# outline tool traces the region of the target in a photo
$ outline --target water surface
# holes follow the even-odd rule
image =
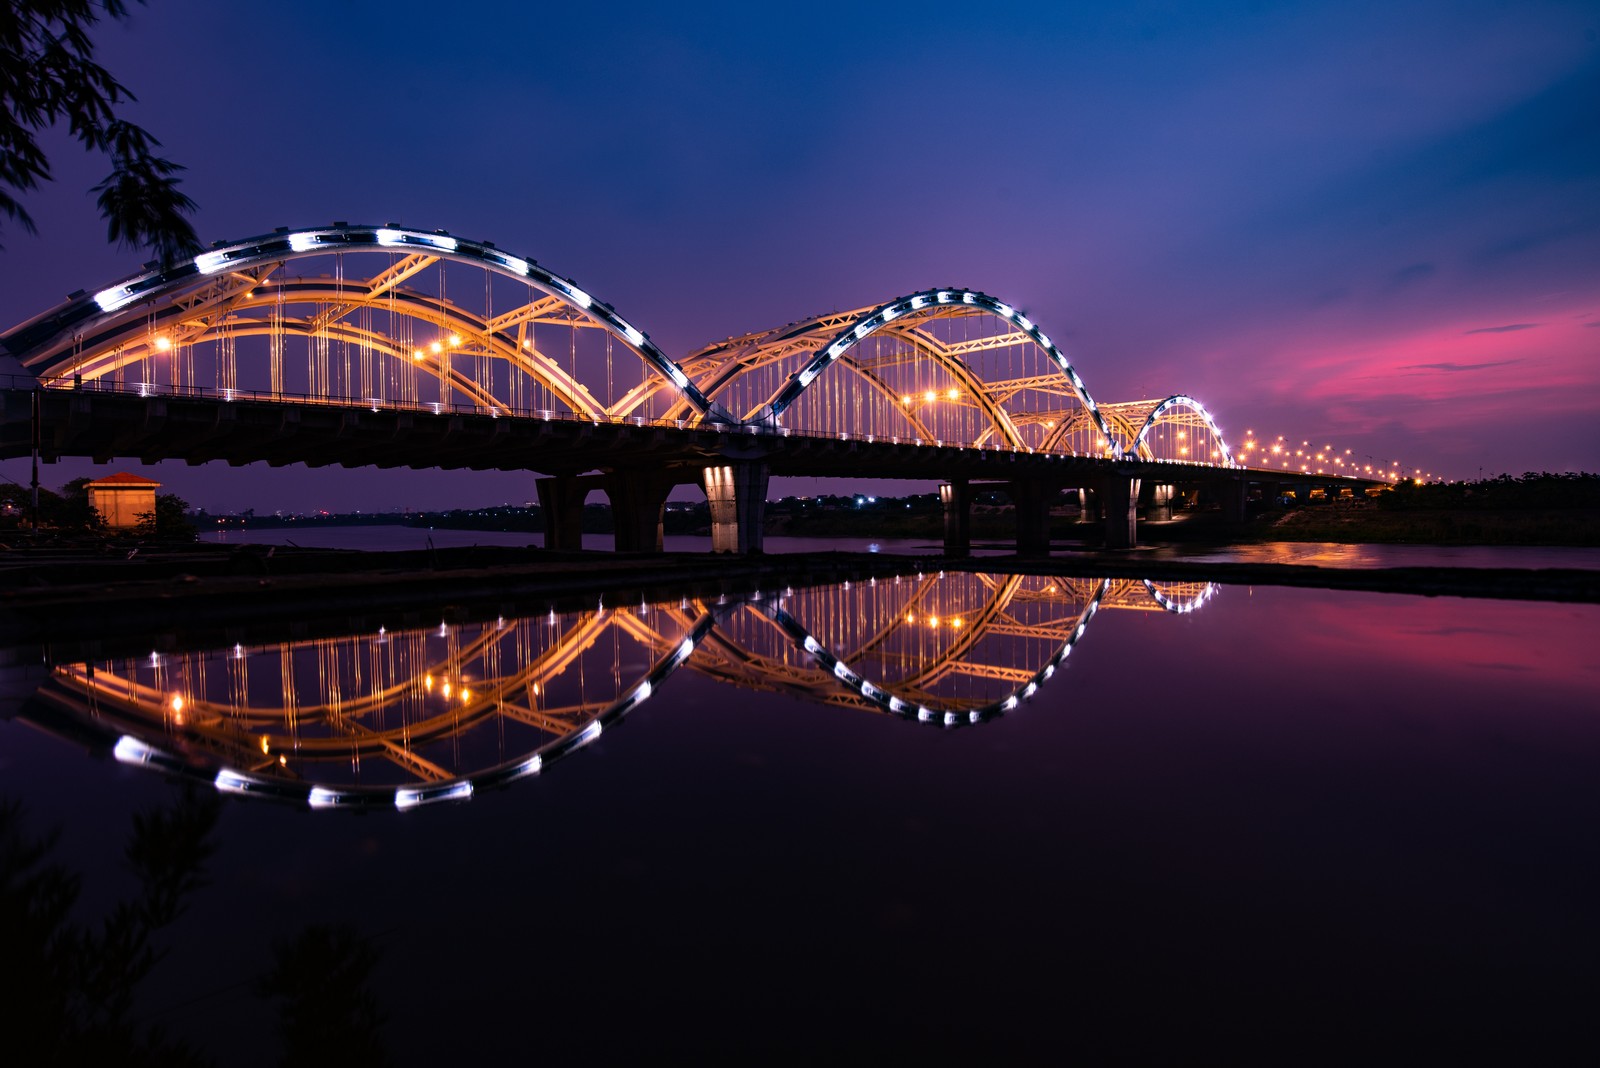
[[[1444,546],[1282,542],[1232,546],[1147,545],[1133,551],[1141,558],[1203,562],[1285,563],[1329,567],[1370,568],[1424,566],[1502,568],[1569,568],[1600,569],[1600,548],[1549,546]],[[462,530],[382,525],[374,526],[281,528],[227,531],[205,535],[204,540],[228,544],[255,543],[380,551],[424,549],[431,543],[436,547],[505,546],[543,546],[542,533]],[[768,552],[778,554],[834,551],[921,554],[942,552],[942,543],[925,539],[789,537],[775,536],[764,541]],[[668,552],[710,552],[710,537],[668,534],[663,543]],[[1014,547],[1003,542],[978,542],[973,555],[983,556],[1013,553]],[[612,534],[583,534],[583,548],[602,551],[612,549]]]
[[[391,525],[367,526],[324,526],[235,530],[204,534],[203,541],[225,544],[292,544],[304,547],[397,551],[434,547],[511,546],[543,547],[543,533],[469,530]],[[775,536],[764,539],[768,553],[841,552],[875,552],[917,554],[942,551],[942,544],[920,539],[869,538],[807,538]],[[664,550],[670,552],[711,552],[711,540],[708,536],[665,535]],[[583,549],[607,552],[613,548],[613,535],[606,533],[584,533]]]
[[[365,815],[228,794],[207,886],[167,936],[172,951],[138,995],[142,1017],[194,1038],[224,1063],[272,1064],[273,1010],[250,992],[273,944],[319,922],[348,923],[383,954],[370,986],[389,1018],[382,1034],[397,1062],[660,1055],[679,1050],[810,1056],[1004,1056],[1348,1062],[1380,1045],[1390,1056],[1533,1055],[1586,1036],[1600,957],[1595,827],[1600,819],[1600,607],[1259,588],[948,574],[774,592],[752,601],[662,600],[564,614],[412,621],[345,637],[158,654],[116,649],[94,662],[44,669],[14,654],[5,692],[55,685],[57,712],[74,692],[83,722],[118,736],[143,716],[148,746],[184,758],[182,778],[210,785],[219,766],[299,789],[371,787]],[[171,801],[176,789],[158,766],[64,743],[23,722],[40,707],[14,700],[0,731],[0,788],[64,831],[59,856],[88,876],[87,909],[102,908],[129,885],[119,854],[130,811]],[[604,731],[496,790],[483,782],[596,723]],[[401,804],[397,791],[428,782],[476,782],[470,801]]]

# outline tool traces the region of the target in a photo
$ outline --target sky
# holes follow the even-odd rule
[[[140,97],[130,111],[182,165],[204,242],[342,220],[437,228],[536,258],[612,304],[673,356],[726,336],[945,284],[982,289],[1022,308],[1063,347],[1100,402],[1187,393],[1205,402],[1229,435],[1300,436],[1455,479],[1529,470],[1600,470],[1600,3],[1304,3],[607,5],[280,3],[246,5],[154,0],[97,33],[98,58]],[[531,475],[114,465],[62,461],[42,474],[45,485],[130,468],[211,510],[440,508],[530,500]],[[57,181],[25,199],[40,233],[4,228],[0,320],[20,323],[78,288],[94,290],[137,269],[146,254],[108,246],[89,191],[109,167],[57,135],[49,141]],[[5,461],[0,475],[26,481],[27,461]]]

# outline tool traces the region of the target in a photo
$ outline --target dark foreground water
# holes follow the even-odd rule
[[[91,921],[136,887],[121,856],[133,812],[176,803],[184,780],[224,800],[204,885],[158,941],[171,952],[139,987],[129,1020],[162,1026],[226,1064],[275,1064],[282,1005],[257,987],[281,947],[328,923],[378,960],[363,984],[328,979],[352,953],[324,952],[294,990],[331,1013],[330,1036],[373,1031],[397,1064],[631,1057],[728,1050],[754,1055],[1302,1062],[1490,1057],[1537,1061],[1575,1042],[1587,1049],[1600,966],[1600,607],[955,573],[765,593],[755,601],[694,598],[507,617],[492,609],[354,635],[160,654],[124,649],[43,669],[14,652],[0,732],[0,791],[25,803],[33,829],[61,828],[55,859],[85,876],[78,917]],[[8,992],[44,983],[6,956]],[[77,747],[29,727],[86,731]],[[368,1029],[353,988],[387,1022]],[[9,1009],[8,1035],[38,1026]]]

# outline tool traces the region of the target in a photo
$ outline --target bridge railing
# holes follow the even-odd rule
[[[630,416],[614,419],[596,418],[569,411],[464,402],[402,402],[380,397],[342,397],[283,391],[213,387],[150,382],[134,383],[96,379],[85,381],[45,381],[30,375],[0,374],[0,388],[18,392],[93,393],[153,398],[164,397],[367,409],[371,411],[406,411],[437,415],[473,415],[494,418],[510,417],[532,420],[705,431],[722,434],[967,449],[990,453],[1037,454],[1041,450],[989,441],[963,441],[841,432],[818,432],[758,424],[736,424]],[[1141,461],[1173,467],[1219,467],[1205,461],[1161,460]],[[1069,457],[1072,453],[1041,453]]]

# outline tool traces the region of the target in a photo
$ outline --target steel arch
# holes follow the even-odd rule
[[[776,422],[827,367],[867,337],[880,331],[902,316],[931,307],[958,305],[984,310],[1012,323],[1055,362],[1070,384],[1074,393],[1107,443],[1114,458],[1121,458],[1125,452],[1077,372],[1065,355],[1029,318],[1007,303],[977,291],[954,288],[925,290],[892,300],[868,312],[833,336],[807,363],[794,373],[757,421]],[[1008,425],[1013,444],[1017,441],[1016,428],[1002,411],[989,413],[997,425]]]
[[[1130,452],[1137,455],[1147,436],[1163,414],[1174,408],[1185,407],[1196,413],[1203,421],[1214,437],[1223,454],[1223,466],[1231,467],[1237,466],[1237,462],[1227,445],[1220,429],[1207,409],[1197,400],[1187,395],[1175,394],[1162,401],[1148,415],[1135,438]]]
[[[839,327],[853,323],[876,308],[872,307],[833,313],[791,323],[777,329],[730,339],[701,349],[685,360],[685,368],[714,403],[722,391],[738,386],[745,375],[794,357],[821,351]],[[1020,445],[1014,420],[990,395],[989,384],[974,374],[966,364],[941,341],[902,322],[878,333],[903,340],[944,370],[975,400],[991,426],[983,437],[1000,432],[1013,447]],[[845,368],[886,401],[888,407],[907,423],[908,437],[932,441],[939,437],[916,412],[902,406],[902,395],[870,368],[849,357],[843,360]],[[762,401],[751,406],[740,418],[759,424],[782,388],[780,384]],[[637,404],[646,399],[641,388]]]
[[[143,304],[177,293],[209,276],[226,276],[271,263],[280,263],[306,256],[355,251],[387,251],[416,254],[476,266],[525,283],[558,300],[599,325],[636,354],[653,371],[668,381],[704,420],[732,423],[726,412],[716,409],[676,363],[635,326],[571,281],[527,259],[502,252],[491,243],[466,240],[448,234],[395,227],[339,226],[278,232],[220,245],[170,267],[153,266],[93,294],[78,293],[62,305],[14,328],[0,338],[0,344],[28,368],[37,368],[87,333],[99,333],[132,319]],[[49,365],[40,376],[49,380]]]

